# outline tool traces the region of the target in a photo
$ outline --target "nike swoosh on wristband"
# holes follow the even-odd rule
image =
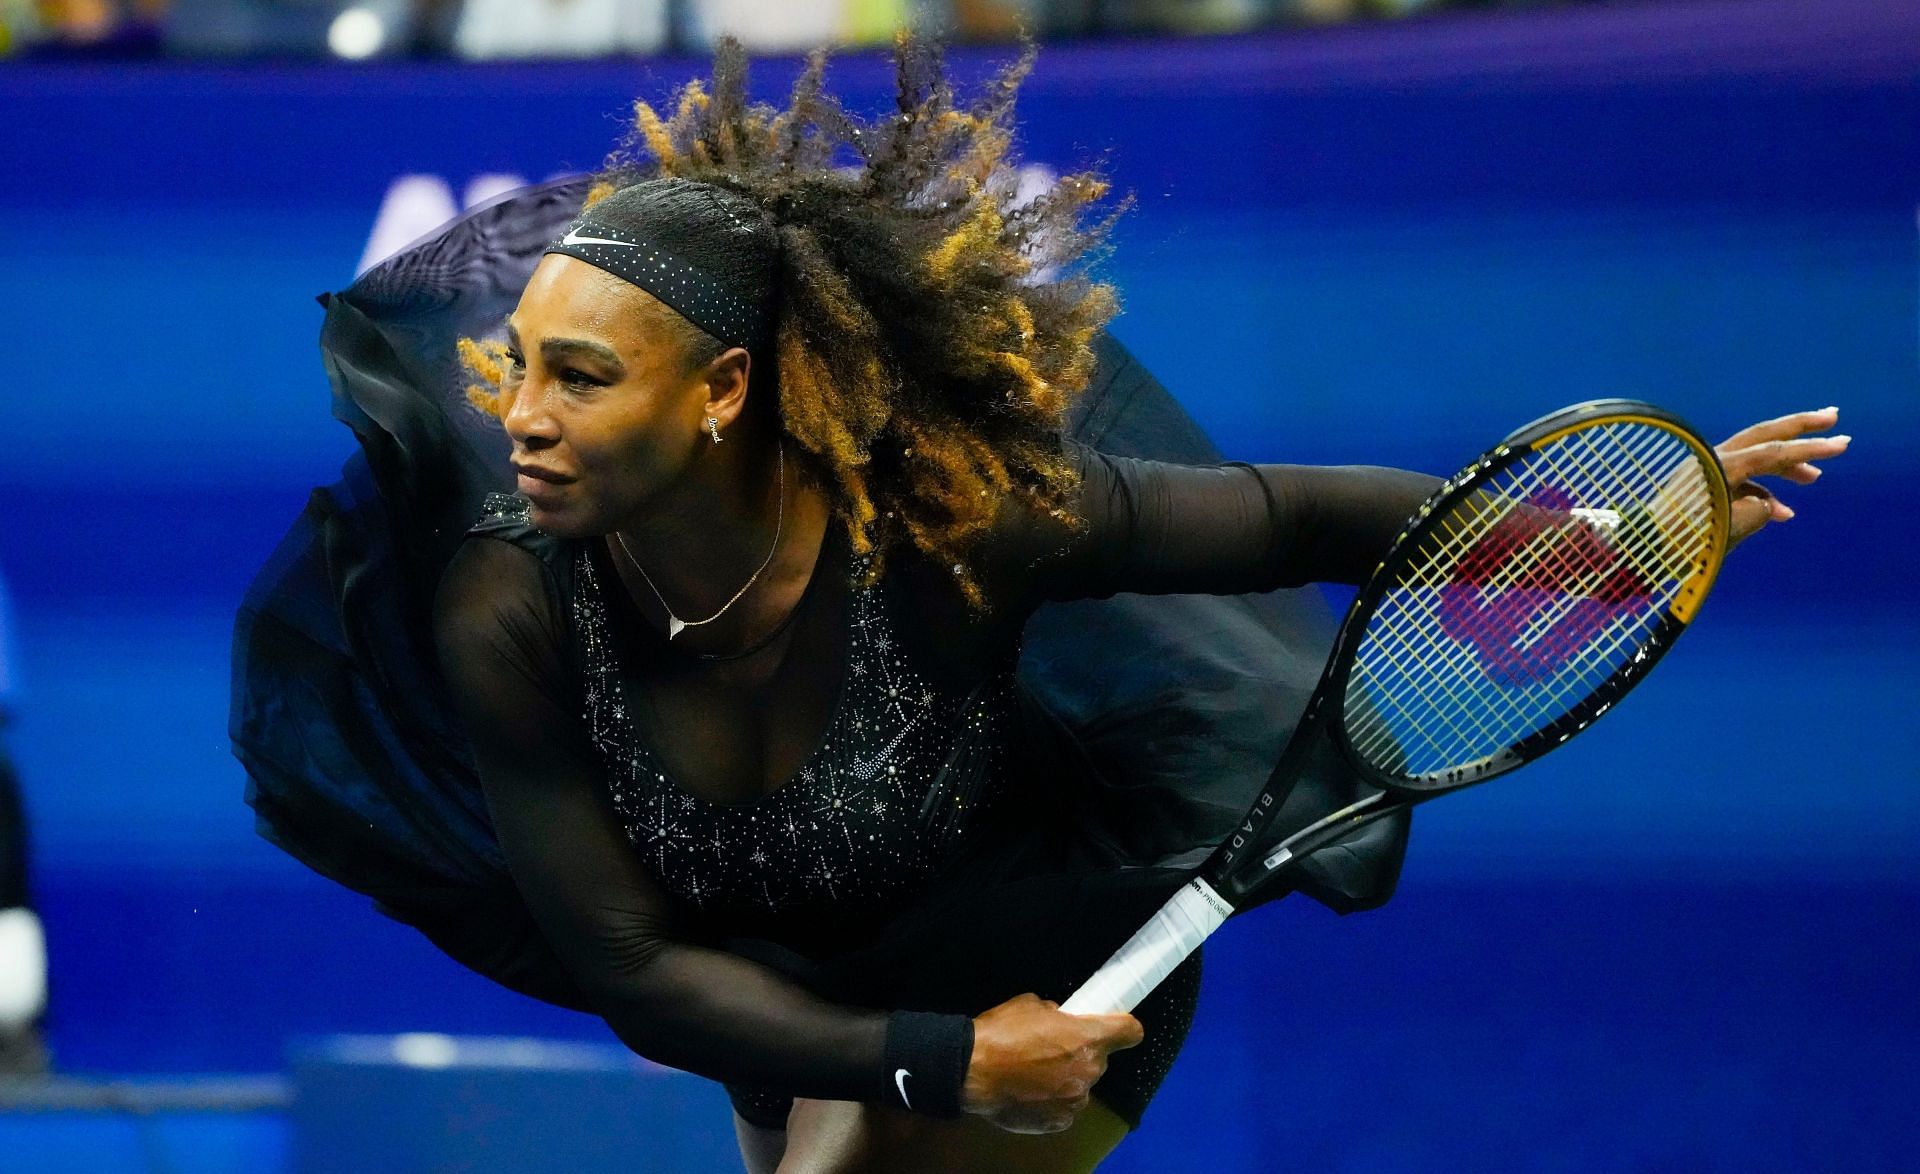
[[[641,246],[636,244],[604,238],[581,236],[577,230],[570,230],[562,239],[560,243],[564,245],[591,244],[607,245],[636,248]]]
[[[910,1110],[912,1107],[905,1088],[905,1081],[911,1075],[909,1071],[903,1068],[896,1070],[895,1075],[896,1086],[904,1106]]]

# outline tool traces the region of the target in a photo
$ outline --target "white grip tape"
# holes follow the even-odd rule
[[[1060,1008],[1074,1014],[1129,1012],[1212,934],[1230,916],[1233,907],[1203,880],[1197,877],[1181,889]]]

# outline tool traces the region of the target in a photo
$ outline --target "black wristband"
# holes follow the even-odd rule
[[[965,1015],[896,1011],[891,1014],[887,1029],[881,1102],[923,1114],[945,1117],[958,1116],[962,1110],[962,1094],[973,1045],[973,1023]]]

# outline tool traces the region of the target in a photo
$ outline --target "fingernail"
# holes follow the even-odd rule
[[[1795,515],[1795,511],[1790,507],[1782,505],[1780,507],[1782,513],[1782,520],[1787,520],[1792,519]]]
[[[1843,444],[1849,444],[1852,436],[1843,434],[1835,437],[1835,440]]]

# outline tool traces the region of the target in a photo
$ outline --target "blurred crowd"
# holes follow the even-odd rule
[[[831,44],[854,46],[885,41],[897,27],[911,24],[960,41],[1003,41],[1025,29],[1043,38],[1113,35],[1229,33],[1267,27],[1408,16],[1440,9],[1549,6],[1571,0],[0,0],[0,53],[32,57],[320,57],[583,58],[702,50],[723,32],[739,36],[754,50],[775,53]]]

